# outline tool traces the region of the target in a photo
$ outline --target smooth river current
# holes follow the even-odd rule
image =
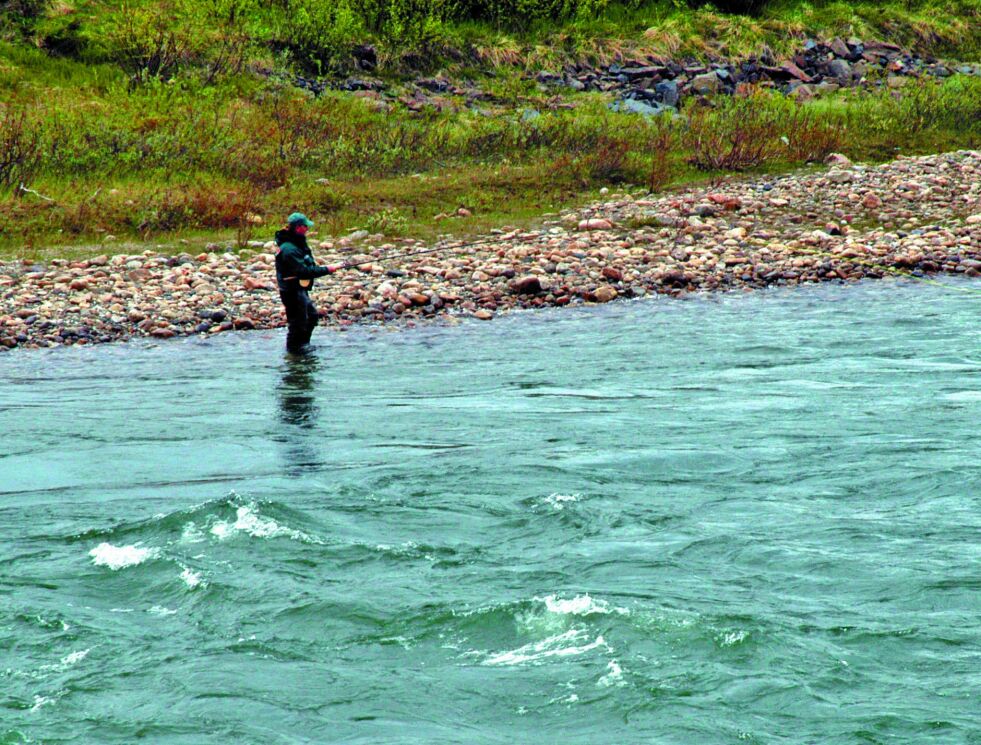
[[[282,330],[168,342],[7,353],[0,357],[0,743],[216,744],[555,743],[981,743],[981,285],[950,281],[946,286],[884,282],[682,300],[663,299],[531,313],[395,332],[364,329],[315,335],[316,355],[298,362],[284,359]]]

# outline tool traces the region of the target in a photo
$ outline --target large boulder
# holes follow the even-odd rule
[[[597,288],[593,293],[596,302],[601,303],[609,302],[615,299],[619,294],[616,289],[608,285],[604,285]]]
[[[529,295],[538,294],[543,291],[543,285],[539,277],[532,275],[528,275],[516,279],[512,281],[511,286],[512,291],[516,294],[522,294]]]

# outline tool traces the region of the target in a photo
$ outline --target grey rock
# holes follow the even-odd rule
[[[852,79],[853,73],[851,65],[846,61],[842,59],[833,59],[828,65],[829,74],[833,77],[843,82],[847,82]]]
[[[655,93],[663,104],[674,107],[678,105],[680,97],[677,84],[674,80],[658,82],[655,87]]]
[[[692,90],[696,93],[702,95],[708,95],[717,93],[722,90],[722,83],[717,75],[713,72],[696,76],[691,81],[690,85]]]
[[[621,69],[620,74],[631,80],[634,80],[647,77],[652,77],[661,73],[661,68],[653,66],[643,66],[641,67],[626,67]]]
[[[609,105],[610,110],[617,112],[640,114],[644,116],[656,116],[667,113],[676,113],[672,107],[663,105],[656,102],[648,102],[631,99],[627,99],[614,102]]]
[[[831,41],[830,47],[832,51],[837,57],[845,59],[849,58],[852,53],[846,43],[837,37]]]

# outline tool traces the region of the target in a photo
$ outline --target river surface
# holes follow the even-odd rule
[[[284,359],[281,331],[166,342],[7,353],[0,367],[0,743],[543,743],[981,743],[981,295],[977,284],[911,285],[885,281],[677,301],[664,299],[532,313],[407,331],[318,332],[316,354],[299,362]]]

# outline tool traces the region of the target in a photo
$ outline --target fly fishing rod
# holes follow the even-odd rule
[[[338,267],[341,269],[347,269],[372,264],[383,261],[390,261],[422,255],[492,244],[501,242],[499,238],[494,238],[446,246],[439,246],[434,248],[389,256],[358,262],[344,262]]]

